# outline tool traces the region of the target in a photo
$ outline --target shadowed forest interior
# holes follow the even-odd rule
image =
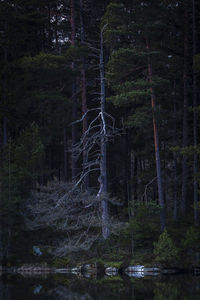
[[[91,259],[95,257],[122,261],[133,258],[138,262],[151,262],[187,265],[200,263],[199,192],[200,174],[199,170],[200,138],[199,134],[200,100],[200,1],[191,0],[112,1],[106,0],[29,0],[1,0],[0,5],[0,206],[0,258],[3,265],[8,266],[35,261],[65,265],[75,259]]]

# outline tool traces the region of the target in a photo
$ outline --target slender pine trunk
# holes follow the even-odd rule
[[[133,217],[132,216],[131,209],[132,211],[132,205],[131,201],[132,197],[131,192],[132,192],[130,184],[131,180],[131,162],[130,139],[130,132],[127,130],[125,138],[126,138],[125,157],[126,155],[125,164],[125,176],[126,180],[125,181],[126,193],[127,205],[128,203],[129,218]]]
[[[133,168],[132,172],[131,181],[133,181],[133,191],[132,193],[133,197],[133,201],[136,202],[138,198],[138,190],[137,192],[138,188],[138,160],[137,156],[133,153],[133,157],[132,159],[134,162]]]
[[[197,84],[196,73],[194,67],[195,63],[196,47],[196,19],[195,12],[196,14],[195,4],[195,0],[192,0],[192,18],[193,22],[192,22],[193,42],[193,144],[196,149],[197,145],[197,114],[196,110],[197,104]],[[199,213],[197,207],[198,209],[198,183],[196,179],[196,175],[198,171],[198,160],[197,155],[195,152],[193,159],[193,172],[194,180],[193,184],[194,198],[194,225],[197,226],[199,225]]]
[[[8,140],[7,131],[7,119],[5,116],[3,119],[3,145],[6,145]]]
[[[63,148],[64,154],[63,152],[64,158],[64,181],[67,181],[68,179],[68,170],[67,155],[67,137],[66,128],[64,128],[63,135]]]
[[[82,57],[81,76],[81,88],[82,108],[82,116],[84,116],[86,114],[87,110],[87,98],[86,81],[85,62],[85,61],[84,57]],[[80,0],[80,15],[81,35],[81,43],[83,46],[85,39],[84,25],[83,14],[83,0]],[[83,120],[82,131],[84,137],[85,132],[87,131],[88,125],[87,116],[85,116]],[[83,168],[85,167],[88,161],[88,158],[87,151],[83,150]],[[85,190],[86,189],[87,191],[89,184],[89,177],[86,175],[84,179]],[[86,142],[85,138],[83,141],[83,146],[85,149]]]
[[[163,231],[166,225],[165,214],[165,209],[163,191],[162,175],[161,170],[160,150],[159,144],[159,140],[157,124],[156,118],[155,114],[156,108],[155,96],[153,87],[151,86],[150,90],[151,94],[151,102],[152,110],[153,122],[154,142],[155,151],[156,165],[157,178],[158,190],[158,194],[160,209],[160,223],[161,231]],[[149,82],[152,83],[152,66],[149,58],[148,65],[148,70]],[[148,50],[150,48],[148,39],[146,39],[146,46]]]
[[[76,142],[77,138],[77,131],[76,126],[74,123],[72,126],[72,169],[72,181],[74,181],[77,174],[77,160],[75,155],[74,154],[73,148]],[[75,22],[75,13],[74,0],[71,0],[71,4],[70,2],[71,8],[71,45],[74,46],[75,44],[75,37],[76,33]],[[76,80],[74,77],[72,84],[72,117],[73,121],[77,119],[77,107],[76,88]],[[75,70],[75,62],[72,62],[72,72],[76,71]]]
[[[7,125],[8,121],[6,116],[4,116],[3,119],[3,145],[6,145],[8,141],[8,136],[7,127],[8,127]],[[6,107],[6,80],[4,77],[3,84],[3,103]],[[6,66],[8,59],[8,53],[6,45],[4,48],[4,62]],[[5,23],[5,32],[7,29],[7,23]]]
[[[177,155],[175,151],[173,154],[174,165],[173,176],[173,200],[174,204],[173,211],[173,217],[175,221],[177,219],[178,207],[177,190],[178,186],[177,173]],[[176,85],[174,81],[174,100],[173,98],[174,104],[173,122],[174,131],[173,134],[173,142],[174,146],[176,145],[177,141],[177,128],[176,123],[177,117],[176,100]]]
[[[183,98],[184,96],[183,103],[183,147],[187,147],[188,145],[188,28],[189,24],[188,19],[188,13],[187,0],[184,4],[184,18],[185,22],[184,37],[184,66],[183,77],[184,93]],[[184,216],[186,212],[187,200],[187,191],[188,171],[187,159],[186,155],[183,155],[182,166],[182,198],[181,207],[182,213]]]

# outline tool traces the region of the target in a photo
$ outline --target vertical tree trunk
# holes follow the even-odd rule
[[[3,144],[6,145],[7,143],[8,138],[7,135],[7,119],[8,118],[4,117],[3,122]]]
[[[6,145],[8,140],[7,125],[7,118],[5,115],[3,118],[3,145]],[[6,80],[4,77],[3,84],[3,103],[6,107]],[[4,62],[6,66],[8,59],[7,46],[4,46]],[[7,29],[7,24],[5,21],[5,32]]]
[[[81,88],[82,94],[81,92],[82,104],[82,116],[84,116],[87,111],[87,100],[86,81],[85,66],[85,62],[84,58],[82,58],[81,77]],[[83,11],[83,0],[80,0],[80,16],[81,34],[81,44],[84,44],[85,37],[84,30]],[[82,129],[83,133],[83,137],[88,127],[87,117],[85,115],[85,117],[83,120],[83,127]],[[88,160],[87,153],[86,151],[83,151],[83,169],[86,164],[87,164]],[[89,179],[87,175],[86,176],[84,179],[84,183],[86,191],[88,188],[89,183]],[[83,147],[85,147],[85,138],[83,141]]]
[[[173,154],[174,165],[173,184],[174,184],[173,189],[173,200],[174,204],[173,211],[173,217],[175,221],[177,218],[178,207],[177,198],[177,178],[177,155],[175,151]],[[176,122],[177,118],[176,103],[176,85],[174,81],[174,106],[173,125],[174,129],[173,138],[173,142],[174,146],[176,145],[177,141],[177,129]]]
[[[138,191],[137,193],[138,185],[138,178],[137,180],[138,174],[138,160],[137,156],[133,153],[132,154],[132,161],[134,162],[133,164],[131,178],[131,182],[133,182],[132,193],[133,197],[133,201],[136,202],[138,198]]]
[[[104,239],[107,239],[110,233],[108,223],[109,222],[108,205],[106,197],[107,189],[107,163],[106,165],[107,159],[107,149],[106,136],[107,132],[106,131],[106,127],[104,115],[105,109],[105,84],[104,67],[103,36],[103,29],[101,30],[100,51],[100,75],[101,95],[101,99],[100,97],[101,105],[101,146],[100,144],[101,149],[100,170],[99,183],[100,181],[100,188],[97,196],[101,198],[102,220],[102,234]]]
[[[197,145],[197,114],[196,110],[197,104],[197,92],[196,79],[196,75],[194,67],[195,63],[196,47],[196,19],[195,15],[196,11],[195,6],[195,0],[192,0],[192,18],[193,22],[192,22],[193,42],[193,142],[195,149]],[[193,185],[194,191],[194,225],[197,226],[199,225],[199,213],[197,208],[198,206],[198,183],[196,179],[196,175],[198,171],[198,162],[197,155],[195,152],[193,160],[193,171],[194,181]]]
[[[154,91],[152,85],[150,89],[151,93],[151,102],[153,119],[153,123],[154,141],[155,152],[156,164],[157,177],[158,189],[158,193],[160,209],[160,223],[161,231],[163,231],[165,227],[166,223],[165,218],[165,209],[163,193],[163,186],[162,181],[161,164],[160,155],[159,140],[158,131],[155,113],[156,108],[155,97]],[[152,83],[152,66],[149,58],[148,64],[148,68],[149,82]],[[146,39],[146,44],[148,50],[149,48],[149,44],[148,39]]]
[[[132,205],[131,201],[132,197],[131,193],[132,191],[130,186],[131,176],[131,157],[130,136],[130,132],[127,130],[125,138],[126,138],[126,142],[125,157],[126,155],[125,164],[125,175],[126,181],[125,179],[126,192],[126,196],[128,207],[129,214],[129,218],[133,217],[132,216]]]
[[[51,22],[51,6],[49,2],[48,5],[48,46],[47,46],[49,50],[51,48],[52,42],[52,37]]]
[[[76,158],[74,154],[73,148],[76,142],[77,138],[77,131],[76,126],[74,123],[72,126],[72,181],[76,179],[75,178],[77,174],[77,162]],[[70,2],[71,8],[71,45],[74,46],[75,44],[75,36],[76,32],[75,25],[75,13],[74,0],[71,0],[71,4]],[[72,85],[72,117],[73,121],[77,119],[77,107],[76,88],[76,81],[74,77]],[[75,69],[75,62],[72,62],[72,71],[76,70]]]
[[[188,28],[189,24],[188,19],[188,11],[187,0],[184,3],[184,19],[185,23],[184,34],[184,71],[183,75],[184,93],[183,98],[184,96],[183,107],[183,147],[187,147],[188,145]],[[183,155],[182,168],[182,198],[181,207],[182,213],[184,216],[186,212],[187,198],[187,188],[188,172],[187,159],[186,155]]]
[[[6,216],[3,213],[0,216],[0,262],[1,264],[3,260],[5,264],[6,263],[7,257],[7,250],[9,247],[10,240],[9,239],[9,235],[6,234],[9,230],[10,216]],[[3,118],[3,138],[1,142],[0,143],[5,146],[5,144],[6,146],[8,141],[7,122],[7,118],[5,115]],[[6,106],[6,81],[4,77],[3,84],[3,97],[2,101],[4,106]],[[7,49],[5,45],[4,52],[4,62],[6,66],[7,60]],[[2,203],[2,199],[0,195],[0,211],[2,212],[1,207]],[[5,22],[5,32],[7,29],[7,25]],[[3,155],[2,159],[4,160],[5,159],[4,154]],[[5,240],[5,235],[7,238],[6,242]],[[8,244],[7,242],[8,239]]]
[[[67,181],[68,177],[68,171],[67,156],[67,137],[66,128],[64,128],[63,134],[63,138],[64,144],[63,142],[64,160],[64,181]]]

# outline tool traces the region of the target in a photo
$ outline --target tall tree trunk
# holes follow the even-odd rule
[[[195,63],[196,47],[196,19],[195,12],[196,14],[195,4],[195,0],[192,0],[192,18],[193,22],[192,26],[193,38],[193,142],[195,149],[197,145],[197,114],[196,110],[197,104],[197,84],[196,75],[194,67]],[[199,225],[199,213],[197,207],[198,209],[198,183],[196,179],[196,175],[198,171],[198,162],[197,155],[195,152],[193,160],[193,171],[194,181],[193,185],[194,191],[194,225],[197,226]]]
[[[3,145],[6,145],[8,140],[7,124],[7,120],[8,121],[6,116],[4,116],[3,119]],[[3,84],[3,103],[5,107],[6,105],[6,80],[4,77]],[[4,62],[6,66],[8,59],[8,55],[7,46],[5,46],[4,49]],[[5,33],[7,30],[7,24],[5,21]]]
[[[85,62],[84,58],[82,58],[81,77],[81,86],[82,110],[82,116],[85,116],[83,120],[83,127],[82,129],[83,133],[83,137],[88,127],[87,116],[84,114],[86,114],[87,110],[87,100],[86,81],[85,66]],[[80,0],[80,16],[81,34],[81,44],[84,44],[85,37],[84,30],[83,11],[83,0]],[[86,164],[87,164],[88,160],[87,151],[83,151],[83,169]],[[86,175],[84,179],[84,183],[86,191],[88,189],[89,181],[89,179],[87,175]],[[83,142],[83,146],[85,149],[85,146],[86,142],[84,138]]]
[[[47,49],[50,49],[52,44],[52,34],[51,25],[52,27],[51,18],[51,6],[49,2],[48,5],[48,44]]]
[[[185,26],[184,31],[184,66],[183,77],[184,93],[183,98],[184,96],[183,105],[183,147],[187,147],[188,145],[188,28],[189,24],[188,19],[188,9],[187,0],[184,3],[184,21]],[[187,190],[188,170],[187,159],[186,155],[183,155],[182,166],[182,198],[181,207],[182,213],[184,216],[186,212],[187,198]]]
[[[68,171],[67,156],[67,137],[66,128],[64,128],[63,135],[63,148],[64,154],[63,152],[64,158],[64,181],[67,181],[68,177]]]
[[[10,236],[6,234],[7,230],[9,230],[9,225],[7,225],[10,221],[10,216],[5,216],[5,214],[1,214],[0,217],[0,262],[1,264],[3,260],[5,264],[6,263],[7,257],[7,252],[6,252],[9,247],[9,241],[10,243],[9,237]],[[0,140],[1,145],[7,145],[8,140],[7,123],[7,118],[5,115],[3,118],[3,138],[1,142]],[[6,106],[6,81],[4,77],[3,84],[3,97],[2,101],[4,106]],[[4,62],[6,66],[7,60],[7,49],[5,46],[4,51]],[[1,195],[0,197],[0,211],[3,211],[1,210],[2,200]],[[5,23],[5,32],[7,29],[7,23]],[[5,236],[7,237],[8,243],[6,242],[5,241]],[[5,159],[4,155],[3,153],[2,157],[3,161]],[[10,153],[9,156],[10,158]]]
[[[165,227],[166,223],[165,218],[165,209],[163,191],[162,177],[161,168],[160,152],[158,131],[155,113],[156,109],[155,96],[153,86],[152,88],[152,84],[150,89],[151,95],[151,102],[153,119],[153,123],[154,141],[155,153],[156,163],[157,179],[158,189],[158,193],[160,209],[160,223],[161,231],[163,231]],[[152,66],[149,58],[148,63],[148,68],[149,82],[152,83]],[[149,48],[149,42],[147,38],[146,40],[146,46],[148,50]]]
[[[77,139],[77,131],[76,126],[74,123],[72,126],[72,181],[74,181],[77,174],[77,160],[75,154],[74,156],[74,151],[73,149]],[[76,33],[75,24],[75,13],[74,0],[71,0],[71,4],[70,2],[71,8],[71,45],[74,46],[75,44],[75,37]],[[72,118],[74,122],[77,118],[77,107],[76,88],[76,80],[74,77],[72,85]],[[72,62],[72,72],[75,71],[75,62]]]
[[[133,200],[135,203],[138,199],[138,190],[137,192],[138,186],[138,159],[136,155],[133,152],[131,153],[132,157],[132,165],[131,178],[131,182],[133,182],[132,189]],[[132,211],[134,211],[133,208]],[[134,202],[133,205],[134,207]]]
[[[177,198],[177,190],[178,186],[177,173],[177,155],[175,151],[173,154],[174,165],[173,184],[174,184],[173,189],[173,200],[174,204],[173,211],[173,217],[175,221],[177,218],[178,207]],[[177,117],[176,100],[176,84],[174,81],[174,95],[173,99],[174,101],[174,105],[173,124],[174,129],[173,136],[173,142],[174,146],[176,145],[177,141],[177,128],[176,123]]]
[[[3,144],[6,145],[7,143],[8,138],[7,135],[7,119],[8,118],[4,117],[3,122]]]
[[[105,95],[105,85],[104,64],[104,56],[103,37],[103,33],[104,27],[101,31],[100,50],[100,75],[101,97],[100,99],[101,103],[101,146],[100,144],[101,149],[100,170],[100,174],[99,178],[100,188],[97,196],[101,198],[102,220],[102,235],[104,239],[107,239],[110,233],[108,222],[109,223],[108,205],[106,197],[107,191],[107,147],[106,136],[107,132],[105,120],[105,100],[106,102]]]
[[[125,138],[126,138],[125,157],[126,155],[125,164],[125,179],[126,197],[128,206],[129,218],[133,217],[132,216],[132,205],[131,201],[132,197],[131,193],[132,191],[130,186],[131,178],[131,155],[130,138],[130,132],[127,130]]]

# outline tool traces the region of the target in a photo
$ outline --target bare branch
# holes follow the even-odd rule
[[[74,124],[82,122],[85,118],[89,112],[94,111],[100,110],[100,108],[92,108],[94,109],[90,109],[85,112],[82,117],[82,118],[71,123],[68,125],[74,125]]]

